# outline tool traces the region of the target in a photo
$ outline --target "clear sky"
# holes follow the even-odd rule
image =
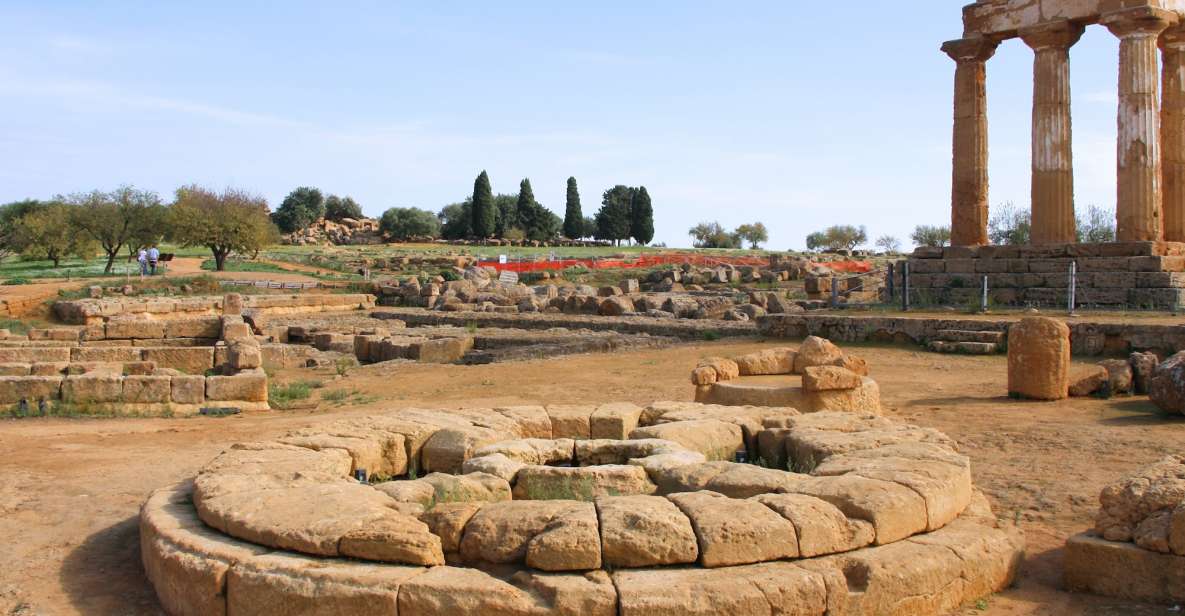
[[[906,240],[915,224],[949,224],[951,100],[954,63],[937,48],[961,34],[960,1],[864,0],[857,2],[341,2],[89,2],[0,0],[0,202],[130,184],[169,196],[185,183],[246,188],[264,195],[274,207],[290,189],[305,184],[357,199],[370,216],[396,205],[437,210],[468,195],[478,171],[488,169],[495,192],[516,192],[520,178],[530,177],[538,200],[562,216],[566,177],[577,177],[586,216],[597,209],[602,191],[615,184],[646,185],[654,201],[658,242],[689,246],[688,227],[714,219],[729,227],[759,220],[769,227],[771,249],[802,248],[807,233],[835,223],[864,224],[872,238],[888,233]],[[1072,51],[1077,204],[1113,207],[1117,40],[1095,25]],[[989,66],[992,202],[1028,206],[1032,52],[1015,39],[1003,44]]]

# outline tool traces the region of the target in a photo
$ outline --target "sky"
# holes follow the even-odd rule
[[[132,185],[170,197],[178,186],[192,183],[252,190],[275,206],[296,186],[354,197],[370,217],[396,206],[436,210],[470,195],[475,175],[487,169],[496,192],[515,193],[522,178],[530,178],[538,201],[563,216],[566,178],[577,177],[585,216],[597,210],[602,192],[616,184],[646,185],[655,206],[656,242],[689,246],[688,228],[704,220],[730,227],[760,221],[769,228],[769,249],[803,248],[807,234],[833,224],[865,225],[871,238],[892,234],[908,247],[910,231],[918,224],[949,224],[953,63],[938,47],[962,34],[960,2],[948,0],[864,0],[849,2],[451,2],[93,2],[0,0],[0,202]],[[1114,208],[1117,39],[1094,25],[1071,51],[1076,205]],[[988,64],[991,204],[1029,205],[1032,52],[1018,40],[1009,40]]]

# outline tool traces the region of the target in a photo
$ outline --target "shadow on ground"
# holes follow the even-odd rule
[[[134,516],[94,533],[65,557],[60,576],[60,584],[76,610],[82,614],[91,615],[164,614],[145,575],[140,556],[138,516]]]

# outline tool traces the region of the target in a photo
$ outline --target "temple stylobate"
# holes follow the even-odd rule
[[[1102,25],[1119,38],[1117,165],[1117,240],[1122,241],[1185,241],[1185,0],[982,0],[964,8],[964,36],[941,47],[956,63],[954,106],[951,243],[955,246],[987,245],[988,195],[988,143],[986,101],[986,67],[1000,41],[1018,37],[1034,51],[1034,79],[1031,170],[1032,242],[1036,244],[1074,243],[1075,227],[1069,51],[1089,25]]]

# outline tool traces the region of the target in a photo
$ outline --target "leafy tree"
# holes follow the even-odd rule
[[[918,225],[911,234],[911,239],[916,246],[939,247],[943,247],[950,243],[950,226],[940,226]]]
[[[759,222],[752,224],[744,224],[737,227],[735,233],[744,240],[749,242],[751,249],[758,249],[761,243],[768,241],[768,232],[763,223]]]
[[[521,228],[520,215],[517,204],[519,197],[515,194],[499,194],[494,197],[495,226],[494,237],[504,237],[509,230]]]
[[[52,260],[54,268],[59,268],[61,259],[69,255],[82,255],[94,249],[90,239],[62,222],[70,220],[71,214],[70,207],[60,202],[53,202],[46,204],[41,204],[15,221],[14,246],[27,256]]]
[[[463,202],[446,205],[437,215],[441,228],[441,237],[450,240],[458,240],[468,238],[471,234],[470,228],[472,216],[471,211],[472,203],[471,199],[467,199]]]
[[[582,226],[581,237],[584,238],[596,237],[598,232],[597,222],[595,217],[582,217]]]
[[[320,190],[312,187],[298,187],[287,195],[277,210],[272,215],[272,219],[282,232],[289,233],[306,228],[318,219],[326,216],[326,202]]]
[[[1076,217],[1077,241],[1094,243],[1101,242],[1114,242],[1116,237],[1116,218],[1114,210],[1105,209],[1094,205],[1089,205],[1085,220],[1080,216]]]
[[[584,219],[582,214],[579,194],[575,177],[569,177],[567,181],[565,215],[563,222],[563,233],[565,237],[575,240],[586,236],[585,231]]]
[[[269,217],[265,198],[241,190],[229,188],[219,192],[196,185],[180,187],[176,192],[176,199],[170,210],[169,217],[175,238],[183,247],[203,246],[211,250],[218,271],[224,271],[226,257],[232,253],[245,254],[254,253],[279,240],[279,232]]]
[[[743,243],[740,234],[727,232],[718,222],[701,222],[689,230],[688,234],[694,238],[693,246],[700,248],[741,248]]]
[[[886,253],[894,254],[899,252],[901,244],[899,240],[895,237],[890,235],[883,235],[878,237],[875,243],[876,246]]]
[[[988,235],[991,242],[998,245],[1024,245],[1030,243],[1031,233],[1031,214],[1029,210],[1016,207],[1013,202],[1005,202],[989,217],[988,226]]]
[[[820,231],[809,233],[806,239],[806,246],[808,250],[813,251],[820,250],[825,247],[827,238],[825,233]]]
[[[96,192],[72,195],[63,200],[69,205],[76,206],[71,208],[71,223],[78,230],[99,244],[107,256],[105,273],[110,273],[117,256],[126,243],[140,241],[136,238],[145,232],[140,225],[154,215],[160,205],[160,199],[155,192],[138,190],[130,186],[124,186],[110,193]]]
[[[392,238],[399,240],[405,240],[412,237],[439,237],[441,230],[441,225],[436,216],[429,211],[416,208],[404,208],[396,207],[385,210],[380,220],[380,230]]]
[[[820,236],[816,236],[812,239],[821,242],[820,246],[833,250],[851,250],[858,246],[867,242],[867,233],[864,226],[857,227],[850,225],[834,225],[824,230]],[[808,235],[808,247],[812,238]]]
[[[483,170],[475,180],[472,199],[471,214],[471,231],[474,236],[483,239],[495,235],[497,217],[491,185],[487,173]]]
[[[325,200],[325,211],[324,215],[325,219],[339,222],[346,218],[358,220],[364,217],[361,206],[349,196],[343,197],[339,197],[335,195],[329,195]]]
[[[595,236],[599,239],[612,240],[617,244],[622,240],[631,237],[630,228],[631,222],[630,207],[635,189],[624,185],[617,185],[603,193],[602,206],[596,215],[597,232]]]
[[[139,250],[160,244],[169,234],[171,230],[168,223],[168,207],[163,204],[156,204],[145,209],[134,222],[130,236],[126,244],[129,256],[135,256]]]
[[[654,234],[653,210],[651,200],[646,188],[642,186],[635,191],[630,206],[630,234],[639,244],[644,245],[648,244],[653,240]]]
[[[551,240],[561,236],[563,229],[563,219],[551,211],[540,204],[537,204],[533,235],[529,236],[531,239],[546,240]]]
[[[33,199],[28,199],[20,201],[12,202],[0,206],[0,261],[9,256],[20,251],[16,237],[17,221],[24,216],[44,206],[43,202]]]

